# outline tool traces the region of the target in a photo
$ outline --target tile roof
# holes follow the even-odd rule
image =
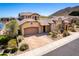
[[[45,19],[43,20],[37,20],[40,24],[41,25],[49,25],[49,23],[55,23],[51,20],[53,19]],[[18,19],[17,21],[19,25],[21,25],[26,22],[31,21],[37,21],[33,19],[24,19],[20,21]]]
[[[20,15],[30,15],[34,13],[31,12],[24,12],[20,13]]]
[[[33,19],[24,19],[20,21],[18,19],[17,21],[20,26],[21,25],[26,22],[31,21],[36,21]]]
[[[45,19],[43,20],[38,20],[38,22],[42,25],[49,25],[49,23],[55,23],[51,20],[53,19]]]
[[[26,12],[22,12],[18,14],[23,15],[28,15],[36,14],[40,15],[38,13]]]

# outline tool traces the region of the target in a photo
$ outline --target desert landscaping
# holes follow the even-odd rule
[[[0,27],[1,28],[0,31],[0,56],[14,56],[24,53],[28,51],[32,51],[31,50],[39,48],[48,44],[52,42],[54,42],[70,35],[71,35],[71,33],[79,32],[79,15],[76,13],[79,13],[79,12],[72,12],[67,16],[68,15],[64,16],[51,16],[53,15],[49,16],[42,16],[37,13],[25,12],[20,13],[18,14],[18,18],[0,18],[0,23],[2,27]]]

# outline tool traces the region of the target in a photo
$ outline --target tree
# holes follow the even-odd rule
[[[6,23],[6,27],[7,35],[11,37],[15,37],[18,33],[18,28],[19,28],[18,24],[16,20],[11,20],[7,25]]]

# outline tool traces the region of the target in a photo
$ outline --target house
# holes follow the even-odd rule
[[[23,13],[19,13],[18,17],[19,15],[19,19],[17,21],[20,27],[21,28],[19,28],[22,34],[22,35],[27,36],[28,35],[32,35],[40,33],[46,33],[55,31],[58,27],[59,24],[63,24],[65,25],[61,25],[66,28],[66,27],[70,26],[67,24],[71,24],[70,23],[73,18],[79,18],[79,17],[75,16],[56,16],[50,17],[46,16],[42,16],[37,13],[25,12],[21,12]],[[60,30],[59,29],[59,31],[60,31]]]
[[[19,14],[19,17],[21,20],[17,20],[19,24],[20,27],[20,30],[21,30],[23,36],[24,35],[24,36],[27,36],[28,35],[38,34],[38,33],[45,33],[50,31],[53,30],[54,27],[56,26],[54,26],[54,22],[52,21],[52,19],[50,20],[51,19],[45,16],[41,16],[41,15],[39,15],[38,13],[31,13],[31,12],[28,12],[26,13],[26,12],[23,12]],[[52,27],[53,27],[53,28]]]

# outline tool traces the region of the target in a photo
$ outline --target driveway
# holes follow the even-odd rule
[[[46,35],[32,35],[34,36],[27,37],[26,36],[22,42],[24,43],[24,42],[28,44],[29,46],[30,51],[32,49],[33,49],[43,46],[46,44],[51,43],[49,42],[53,42],[53,40],[49,37]]]

